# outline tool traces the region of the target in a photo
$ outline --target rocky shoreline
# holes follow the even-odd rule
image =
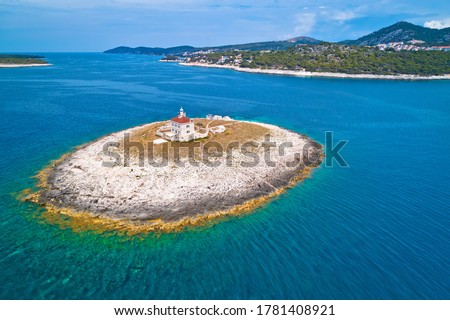
[[[10,68],[27,67],[34,67],[47,66],[51,66],[52,64],[45,63],[39,64],[35,63],[37,64],[0,64],[0,68]]]
[[[396,75],[387,75],[365,74],[349,74],[341,73],[319,72],[285,70],[271,69],[249,68],[227,65],[222,65],[203,63],[179,63],[180,65],[189,66],[229,69],[242,72],[267,74],[284,75],[303,77],[316,77],[339,78],[366,79],[395,80],[450,80],[450,74],[431,76],[424,76],[404,74]]]
[[[44,206],[48,212],[81,218],[88,224],[96,223],[107,229],[131,229],[136,232],[147,231],[174,231],[186,226],[202,224],[214,218],[250,211],[309,175],[311,169],[320,165],[323,155],[322,146],[308,137],[272,125],[257,123],[269,130],[272,147],[268,148],[266,137],[259,137],[247,145],[247,149],[227,149],[222,154],[208,153],[208,161],[194,162],[192,158],[181,159],[177,162],[169,161],[167,165],[156,166],[146,162],[143,167],[137,157],[130,159],[128,167],[118,162],[111,164],[123,150],[115,146],[106,150],[105,144],[118,144],[126,133],[130,134],[137,130],[142,130],[146,126],[140,126],[105,136],[83,146],[71,154],[66,155],[38,174],[40,190],[25,198]],[[278,148],[284,143],[290,143],[292,147]],[[273,150],[268,159],[266,155],[269,149]]]

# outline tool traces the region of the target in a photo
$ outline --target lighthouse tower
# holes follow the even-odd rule
[[[177,135],[178,141],[190,141],[194,139],[194,124],[191,119],[187,117],[185,112],[182,107],[180,110],[177,116],[171,120],[171,132]]]

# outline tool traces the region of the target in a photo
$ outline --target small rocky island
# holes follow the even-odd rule
[[[189,226],[204,224],[214,218],[248,212],[309,175],[310,171],[321,163],[323,154],[321,145],[305,136],[273,125],[233,120],[228,117],[209,115],[205,118],[188,118],[182,108],[178,115],[171,120],[147,124],[105,136],[85,145],[56,161],[38,174],[39,188],[36,192],[28,195],[25,199],[42,205],[48,213],[77,219],[77,226],[83,224],[111,230],[126,230],[136,233],[154,231],[177,231]]]
[[[49,66],[50,64],[44,60],[44,56],[40,56],[17,54],[0,54],[0,68],[26,67],[45,66]]]

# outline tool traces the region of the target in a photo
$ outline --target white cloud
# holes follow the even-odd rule
[[[450,18],[446,18],[448,19],[438,20],[434,20],[428,21],[424,23],[424,26],[429,28],[440,29],[450,27]]]
[[[315,26],[316,22],[316,14],[314,13],[301,13],[296,16],[296,25],[294,29],[294,34],[292,35],[296,36],[307,35],[312,29]]]
[[[294,29],[292,33],[283,36],[283,38],[290,38],[298,36],[308,36],[315,26],[319,24],[324,24],[328,23],[341,24],[353,19],[365,16],[367,11],[367,6],[363,5],[363,6],[356,7],[352,10],[339,10],[325,6],[311,7],[305,7],[302,9],[308,12],[299,13],[295,16]]]
[[[330,19],[333,20],[340,22],[343,22],[354,19],[360,16],[357,12],[349,10],[347,11],[336,11],[331,14]]]

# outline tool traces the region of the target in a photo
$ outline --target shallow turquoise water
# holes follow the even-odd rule
[[[282,77],[240,73],[232,71],[186,67],[159,62],[153,57],[95,54],[47,54],[53,68],[0,69],[0,208],[0,299],[382,299],[450,299],[450,201],[448,157],[450,130],[450,81],[381,81]],[[15,201],[16,193],[33,185],[32,176],[49,162],[74,147],[108,133],[144,123],[172,117],[181,104],[191,116],[203,116],[208,113],[225,114],[238,118],[268,122],[307,134],[324,143],[324,131],[333,131],[335,140],[345,139],[350,141],[341,153],[351,167],[318,168],[312,177],[251,215],[229,219],[217,225],[176,234],[130,238],[109,234],[79,233],[46,223],[35,217],[36,206]]]

